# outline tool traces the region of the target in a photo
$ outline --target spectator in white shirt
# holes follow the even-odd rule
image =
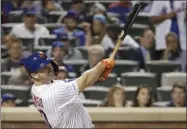
[[[181,49],[186,51],[186,32],[185,23],[186,25],[185,19],[186,1],[170,0],[168,1],[153,1],[151,5],[151,9],[150,13],[151,17],[151,22],[156,25],[156,49],[159,50],[164,50],[166,47],[165,38],[166,34],[170,32],[174,32],[178,35],[180,42]]]
[[[113,49],[114,47],[114,45],[111,38],[110,38],[106,32],[106,17],[104,15],[100,14],[96,14],[95,16],[94,14],[93,21],[93,30],[96,36],[98,36],[100,41],[99,41],[102,46],[103,46],[105,50]]]
[[[34,38],[35,40],[35,45],[38,45],[38,38],[42,36],[46,36],[49,35],[49,30],[45,27],[42,25],[36,23],[36,14],[35,10],[29,10],[25,11],[25,12],[23,20],[23,23],[16,25],[12,28],[11,34],[15,35],[16,37],[20,37],[24,38],[22,37]]]

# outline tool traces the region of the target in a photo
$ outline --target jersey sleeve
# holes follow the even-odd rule
[[[73,80],[66,80],[61,82],[63,83],[58,82],[57,86],[56,84],[54,91],[55,89],[55,99],[58,105],[66,104],[71,103],[78,98],[79,92],[79,91],[76,80],[75,79]]]

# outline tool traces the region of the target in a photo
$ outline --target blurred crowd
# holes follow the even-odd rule
[[[121,29],[119,27],[116,32],[111,29],[112,25],[119,26],[123,25],[127,22],[127,17],[136,2],[142,2],[144,6],[142,8],[141,13],[148,14],[150,24],[143,28],[140,35],[127,35],[120,48],[125,52],[130,54],[122,54],[118,53],[115,58],[119,60],[130,60],[138,62],[139,71],[147,71],[145,64],[147,61],[156,60],[165,60],[181,64],[181,72],[186,72],[186,1],[169,0],[167,1],[153,1],[145,2],[141,1],[121,0],[117,2],[108,2],[106,5],[100,2],[81,0],[71,0],[67,1],[53,0],[39,0],[35,1],[31,0],[2,0],[1,7],[2,24],[11,23],[9,16],[10,13],[14,11],[22,11],[22,22],[14,25],[8,33],[2,30],[1,37],[2,37],[1,44],[4,50],[1,54],[1,72],[11,72],[18,73],[11,76],[8,81],[7,85],[15,85],[32,86],[33,83],[29,76],[22,65],[20,65],[20,60],[33,52],[33,48],[37,47],[40,48],[40,43],[39,39],[42,37],[55,36],[55,41],[51,42],[50,47],[45,53],[48,57],[52,57],[59,66],[60,70],[55,79],[64,80],[70,78],[71,73],[74,72],[78,76],[82,74],[85,71],[93,67],[104,58],[109,57],[117,41],[119,33]],[[138,87],[134,96],[134,100],[128,103],[125,98],[125,91],[122,85],[117,84],[110,89],[106,98],[100,106],[109,107],[152,107],[154,101],[151,89],[149,85],[141,85]],[[186,91],[185,86],[178,84],[174,84],[171,93],[171,101],[166,106],[174,107],[183,106],[187,106],[185,101]],[[2,106],[15,106],[16,97],[13,95],[9,93],[2,95]],[[87,59],[88,63],[80,67],[78,71],[75,71],[74,67],[64,62],[68,60],[82,60]],[[32,49],[27,49],[23,42],[22,38],[34,38]],[[48,23],[60,24],[60,26],[52,30],[43,25]],[[60,12],[60,16],[56,19],[49,19],[50,14]],[[85,54],[80,50],[84,49],[88,52]],[[86,6],[86,2],[91,3],[89,7]]]

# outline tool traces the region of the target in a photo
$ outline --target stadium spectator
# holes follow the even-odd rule
[[[35,45],[38,45],[38,38],[42,36],[46,36],[49,35],[49,32],[47,28],[42,25],[36,23],[36,11],[31,9],[31,10],[29,9],[27,10],[25,10],[24,18],[23,19],[23,23],[21,23],[17,25],[15,25],[12,29],[11,34],[15,35],[16,37],[20,37],[25,38],[23,37],[35,38]]]
[[[41,12],[43,16],[47,16],[49,12],[54,11],[63,11],[63,9],[60,4],[56,2],[53,0],[44,0],[40,1],[37,1],[35,2],[36,10],[42,11]]]
[[[53,41],[52,47],[52,51],[51,55],[54,59],[55,62],[60,66],[64,65],[63,64],[63,58],[65,55],[65,51],[63,50],[64,44],[63,42],[59,41],[55,41],[54,43]]]
[[[186,1],[171,0],[169,1],[152,1],[150,13],[151,17],[150,19],[151,23],[156,25],[156,29],[155,33],[156,39],[156,49],[159,53],[164,51],[165,47],[166,49],[165,37],[170,31],[176,33],[179,38],[180,46],[181,49],[185,52],[186,52],[186,32],[185,23],[186,25],[185,19]]]
[[[104,15],[100,14],[96,14],[95,16],[94,14],[93,21],[93,29],[95,36],[97,36],[99,38],[98,42],[99,40],[98,44],[101,44],[104,48],[106,50],[113,49],[114,47],[114,45],[111,38],[110,38],[106,32],[106,22],[107,24],[106,20],[106,17]]]
[[[15,38],[13,35],[7,34],[3,36],[2,40],[2,44],[5,45],[5,51],[1,53],[1,58],[3,58],[3,59],[8,57],[8,49],[10,45],[13,41]]]
[[[63,80],[68,79],[68,73],[67,69],[63,66],[59,66],[59,71],[56,77],[56,80]]]
[[[154,59],[154,51],[153,53],[152,49],[154,45],[154,32],[149,28],[148,28],[144,30],[140,38],[140,46],[137,50],[137,54],[135,55],[133,56],[135,56],[135,60],[139,62],[139,66],[141,69],[145,69],[145,65],[146,61],[149,61]]]
[[[122,86],[120,85],[114,85],[109,91],[107,95],[107,97],[104,103],[99,106],[103,107],[125,107],[126,105],[125,92]]]
[[[71,7],[71,9],[76,11],[81,15],[78,16],[81,21],[84,21],[85,19],[85,15],[86,15],[84,11],[85,7],[84,2],[84,0],[72,0]]]
[[[186,61],[186,56],[184,52],[179,48],[179,43],[178,38],[176,34],[172,32],[171,32],[167,34],[165,38],[166,42],[166,48],[164,52],[162,54],[162,59],[167,60],[169,60],[173,62],[180,63],[181,65],[182,71],[185,71]]]
[[[10,34],[7,34],[3,36],[3,40],[2,44],[6,46],[7,50],[12,42],[16,37],[14,37],[14,36]]]
[[[82,67],[81,69],[81,73],[82,73],[87,70],[94,67],[96,64],[104,58],[105,54],[104,48],[100,45],[98,44],[94,44],[96,45],[92,45],[88,47],[88,55],[89,63]]]
[[[171,32],[167,34],[165,38],[166,42],[166,48],[163,54],[163,55],[162,59],[167,60],[178,60],[180,58],[180,54],[179,45],[177,34],[176,34],[172,32]]]
[[[58,39],[63,33],[68,33],[69,39],[74,39],[72,38],[76,39],[76,45],[79,46],[84,46],[86,42],[85,32],[79,29],[77,29],[77,27],[79,23],[79,14],[78,12],[74,10],[69,10],[71,11],[68,11],[64,18],[63,17],[62,24],[64,21],[65,26],[62,27],[54,30],[53,29],[52,34],[58,35],[57,36]]]
[[[19,70],[20,67],[19,62],[22,57],[26,57],[31,54],[29,51],[23,51],[23,48],[21,40],[17,39],[14,39],[10,45],[8,49],[8,57],[2,62],[1,67],[1,72],[6,71],[10,71]]]
[[[32,86],[33,84],[33,82],[29,75],[25,69],[26,68],[22,65],[21,64],[22,63],[20,59],[20,72],[20,73],[14,75],[9,79],[8,84],[9,85],[17,85],[28,86]]]
[[[125,20],[126,22],[126,16],[131,10],[132,5],[131,0],[126,0],[128,1],[124,0],[120,0],[119,2],[115,2],[111,3],[108,7],[107,12],[118,13],[120,15],[119,18],[120,20],[124,22]]]
[[[187,107],[186,94],[186,89],[184,85],[178,84],[174,84],[172,88],[171,95],[172,100],[165,106],[169,107]]]
[[[53,57],[55,62],[60,66],[65,66],[68,71],[72,71],[72,67],[68,65],[66,65],[63,63],[64,59],[64,58],[66,54],[64,46],[64,42],[59,41],[55,41],[54,43],[53,41],[52,47],[52,51],[46,52],[51,55],[48,57]]]
[[[151,86],[145,85],[140,85],[137,89],[135,93],[134,99],[133,102],[132,107],[151,107],[152,105],[152,91],[150,87]]]
[[[16,97],[14,95],[7,93],[5,94],[3,94],[1,98],[2,98],[1,105],[1,107],[16,107],[16,101],[15,103]]]

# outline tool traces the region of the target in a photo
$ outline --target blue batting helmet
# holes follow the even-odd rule
[[[19,62],[23,65],[24,65],[25,69],[30,73],[36,72],[41,69],[43,68],[50,63],[51,63],[54,69],[55,75],[57,71],[58,73],[59,68],[58,70],[58,65],[50,58],[49,58],[42,52],[37,52],[35,53],[34,53],[26,58],[27,59],[23,59]]]

